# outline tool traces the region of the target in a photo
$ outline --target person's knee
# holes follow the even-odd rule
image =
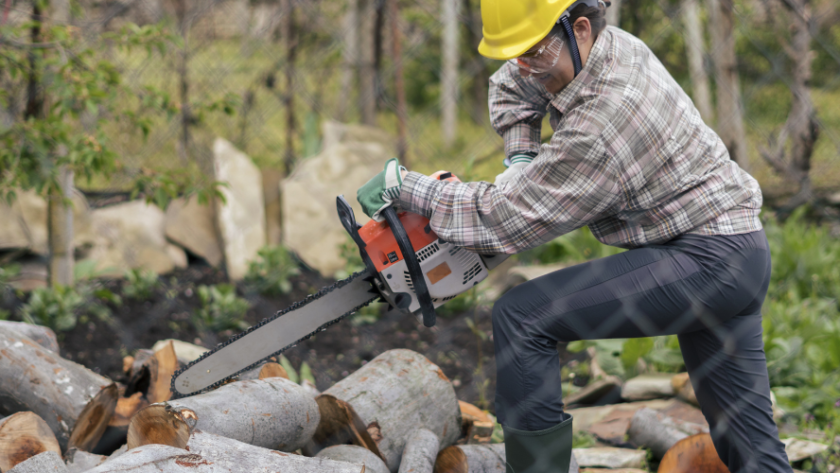
[[[521,328],[522,315],[521,310],[521,300],[512,294],[513,291],[509,291],[494,303],[492,311],[492,321],[494,333],[509,333]]]

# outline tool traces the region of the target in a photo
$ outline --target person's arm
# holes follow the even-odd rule
[[[485,182],[455,183],[437,181],[416,172],[407,173],[401,188],[399,208],[429,217],[431,227],[441,239],[480,253],[516,253],[536,246],[587,224],[618,208],[623,199],[616,172],[599,136],[573,131],[555,132],[550,143],[543,146],[542,153],[503,189]]]
[[[540,137],[543,118],[547,112],[547,108],[550,98],[544,88],[534,80],[522,78],[516,67],[507,62],[490,77],[488,98],[491,124],[499,135],[504,139],[506,156],[510,158],[520,155],[536,156],[540,148]]]

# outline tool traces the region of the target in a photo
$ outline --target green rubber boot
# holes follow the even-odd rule
[[[523,431],[503,426],[505,443],[506,465],[506,473],[569,473],[571,460],[573,435],[572,426],[573,419],[570,415],[566,420],[548,429],[537,431]]]

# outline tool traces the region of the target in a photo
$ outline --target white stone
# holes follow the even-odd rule
[[[165,234],[167,238],[205,260],[214,267],[218,267],[222,263],[223,256],[215,225],[214,209],[211,202],[201,206],[196,198],[185,199],[180,198],[171,202],[165,212]]]
[[[675,394],[671,381],[673,374],[646,374],[638,376],[627,381],[622,388],[622,398],[631,401],[637,401],[673,397]]]
[[[572,449],[580,468],[591,467],[602,467],[614,469],[621,468],[644,468],[646,461],[646,451],[609,447],[595,447],[597,448],[576,449]]]
[[[48,207],[46,199],[31,190],[24,191],[16,190],[16,198],[10,207],[5,201],[0,202],[0,231],[0,249],[27,248],[31,251],[40,255],[48,255],[47,211]],[[74,224],[74,247],[78,247],[90,241],[91,231],[91,211],[85,198],[78,190],[74,190],[71,200],[73,206]]]
[[[336,210],[336,197],[342,194],[353,208],[358,222],[362,225],[369,220],[363,213],[356,199],[356,190],[382,170],[386,161],[396,155],[394,141],[380,130],[368,127],[344,125],[327,121],[323,126],[324,144],[321,152],[301,163],[287,179],[282,182],[282,206],[284,241],[305,263],[327,277],[331,277],[346,264],[340,256],[340,245],[348,241],[348,236],[338,218]]]
[[[242,280],[246,274],[249,262],[256,258],[258,250],[266,244],[265,219],[261,173],[248,156],[238,150],[230,142],[218,137],[213,146],[215,179],[227,183],[228,187],[222,187],[221,192],[226,200],[226,204],[217,199],[216,204],[217,225],[220,233],[227,273],[232,280]]]
[[[811,441],[793,438],[782,439],[782,443],[784,443],[789,462],[797,462],[812,457],[821,453],[828,449],[827,445]]]

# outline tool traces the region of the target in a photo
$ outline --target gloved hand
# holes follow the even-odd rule
[[[522,154],[512,156],[509,160],[510,164],[507,169],[496,177],[494,184],[499,187],[503,187],[507,183],[511,181],[514,177],[530,164],[533,160],[534,156]]]
[[[397,157],[386,162],[384,170],[375,176],[357,191],[357,200],[361,205],[364,213],[377,222],[383,221],[382,211],[389,206],[398,201],[402,182],[402,178],[401,171],[405,171],[405,167],[400,166]]]

